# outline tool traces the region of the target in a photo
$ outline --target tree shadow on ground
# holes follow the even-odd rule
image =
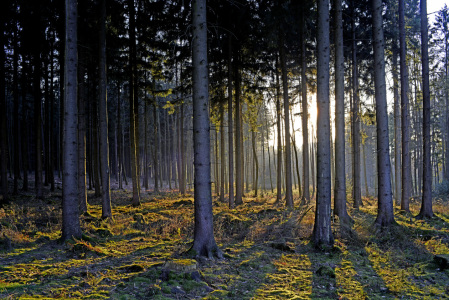
[[[436,244],[442,244],[441,237],[447,235],[435,228],[435,224],[441,224],[441,220],[435,219],[428,222],[418,221],[409,215],[397,213],[395,217],[397,223],[387,228],[379,228],[372,226],[359,226],[363,229],[356,232],[344,241],[348,249],[346,260],[350,261],[367,296],[372,297],[382,295],[386,298],[396,298],[419,299],[427,297],[431,298],[438,294],[445,294],[449,280],[448,273],[440,271],[433,261],[434,252],[428,246],[437,240]],[[374,214],[369,211],[361,211],[355,214],[356,226],[364,221],[374,223]]]

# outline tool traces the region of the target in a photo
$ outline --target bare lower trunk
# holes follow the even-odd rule
[[[288,90],[288,83],[286,62],[285,53],[285,48],[284,43],[282,38],[280,38],[280,59],[282,74],[283,91],[284,109],[285,149],[285,169],[286,193],[285,198],[287,207],[293,207],[292,184],[291,158],[290,130],[290,119],[289,115],[290,109]]]
[[[400,57],[401,101],[401,119],[402,141],[402,186],[401,209],[405,211],[409,212],[409,199],[411,195],[410,177],[411,175],[411,162],[409,144],[410,139],[409,128],[409,111],[408,88],[409,79],[406,58],[407,51],[406,46],[404,12],[404,0],[399,0],[399,20],[400,42]]]
[[[347,220],[348,216],[346,205],[346,189],[345,166],[345,122],[344,83],[344,72],[343,39],[342,10],[342,5],[341,0],[335,0],[335,82],[335,174],[334,197],[334,212],[341,220]]]
[[[208,99],[207,38],[206,9],[206,0],[195,0],[192,5],[193,9],[193,99],[194,166],[195,170],[194,175],[194,209],[195,213],[194,240],[191,250],[198,256],[216,257],[221,258],[222,254],[215,241],[213,230],[213,222],[210,168],[210,127]]]
[[[373,0],[372,5],[373,15],[372,19],[373,23],[373,36],[374,58],[374,77],[375,89],[376,109],[377,131],[377,151],[378,157],[377,161],[378,167],[378,212],[375,224],[382,227],[389,226],[394,222],[392,195],[390,175],[391,171],[389,151],[388,113],[387,109],[386,92],[385,74],[384,45],[385,43],[382,24],[382,0]]]
[[[229,50],[228,57],[228,145],[229,167],[229,208],[235,208],[234,195],[234,156],[233,133],[233,101],[232,94],[233,90],[232,83],[233,82],[232,77],[233,70],[232,69],[232,60],[231,62],[232,54],[232,41],[230,35],[228,38],[228,52]]]
[[[429,71],[428,40],[427,11],[426,0],[420,0],[421,16],[421,25],[422,67],[423,89],[423,187],[422,204],[419,216],[421,218],[429,218],[433,217],[432,200],[432,182],[431,159],[431,148],[430,126],[431,126],[430,119],[430,94]]]
[[[316,201],[315,220],[313,232],[313,241],[316,247],[321,248],[328,248],[332,247],[334,241],[331,226],[331,176],[330,153],[330,116],[329,87],[329,62],[330,58],[329,23],[329,0],[318,0],[318,17],[317,40],[317,103],[319,113],[317,123],[317,192]]]
[[[112,216],[110,185],[110,176],[109,153],[108,130],[107,90],[106,63],[106,28],[105,30],[106,22],[106,0],[100,0],[100,31],[99,38],[100,42],[99,53],[99,104],[100,138],[100,157],[101,163],[102,211],[102,218],[111,218]]]
[[[78,64],[77,57],[77,2],[73,0],[66,0],[66,41],[65,71],[64,108],[64,129],[63,152],[64,157],[63,161],[62,220],[62,235],[61,239],[65,241],[73,237],[77,238],[81,238],[82,233],[80,227],[78,205],[78,180],[77,176],[78,162],[78,148],[72,146],[77,144],[77,91],[77,68]]]

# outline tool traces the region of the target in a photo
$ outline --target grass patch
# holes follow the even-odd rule
[[[314,218],[314,204],[302,207],[298,202],[293,210],[274,203],[275,197],[269,193],[262,197],[248,197],[244,199],[245,204],[231,210],[226,204],[214,200],[214,227],[216,239],[225,256],[224,260],[185,260],[182,255],[191,247],[193,239],[193,200],[191,196],[182,197],[171,193],[144,196],[140,207],[130,206],[131,193],[116,189],[112,193],[114,220],[102,220],[100,201],[89,194],[89,214],[80,218],[84,235],[82,240],[72,240],[65,244],[56,243],[60,235],[61,219],[60,192],[51,193],[45,201],[35,199],[30,195],[19,195],[10,204],[0,209],[0,237],[7,236],[11,244],[10,250],[0,252],[0,299],[78,298],[83,299],[330,299],[432,299],[449,297],[449,271],[440,269],[432,257],[437,254],[449,255],[449,209],[443,201],[437,202],[434,208],[437,218],[424,221],[413,218],[419,211],[419,203],[411,201],[412,214],[403,214],[395,209],[395,218],[398,225],[379,233],[372,225],[377,212],[376,198],[364,198],[364,206],[355,212],[348,205],[354,224],[349,232],[342,232],[337,220],[332,225],[335,238],[335,249],[317,253],[310,244]]]

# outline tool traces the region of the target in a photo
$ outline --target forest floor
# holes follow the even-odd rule
[[[411,201],[412,215],[406,215],[395,209],[396,225],[388,230],[380,231],[373,226],[377,207],[375,198],[364,198],[364,206],[358,211],[349,208],[349,212],[355,222],[350,233],[341,234],[338,219],[333,222],[335,248],[326,252],[315,251],[310,242],[314,217],[314,206],[298,206],[291,210],[275,204],[273,194],[256,197],[246,197],[243,205],[233,210],[214,198],[214,215],[215,237],[226,258],[220,260],[201,259],[188,260],[184,253],[190,248],[193,236],[193,197],[188,195],[183,197],[172,193],[149,194],[143,191],[141,207],[130,206],[130,191],[112,190],[114,220],[102,220],[100,201],[89,192],[89,215],[80,217],[84,235],[83,239],[60,243],[61,215],[61,190],[46,194],[45,200],[36,200],[33,194],[21,194],[0,209],[0,299],[42,299],[65,298],[99,299],[449,299],[449,271],[435,262],[435,254],[449,254],[449,202],[439,200],[434,203],[435,219],[424,221],[415,219],[419,206],[419,201]]]

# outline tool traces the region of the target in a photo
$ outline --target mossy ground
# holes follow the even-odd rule
[[[12,249],[0,249],[0,299],[34,299],[69,298],[94,299],[352,299],[449,299],[449,270],[440,270],[433,260],[434,254],[449,254],[449,203],[437,202],[434,207],[437,217],[427,221],[416,220],[412,216],[418,214],[419,202],[411,202],[412,215],[406,215],[395,209],[397,225],[382,231],[372,226],[376,212],[376,199],[364,199],[365,206],[358,211],[349,211],[355,222],[350,231],[342,233],[337,219],[333,224],[335,247],[327,252],[316,252],[310,243],[314,217],[314,208],[296,206],[293,210],[274,205],[274,197],[270,194],[256,198],[248,197],[244,199],[245,204],[232,210],[214,198],[215,230],[216,239],[225,255],[225,260],[197,259],[197,269],[202,279],[195,278],[189,273],[170,271],[164,281],[160,279],[166,261],[187,259],[184,253],[191,247],[193,232],[193,198],[189,196],[181,197],[173,193],[157,194],[142,193],[142,206],[131,207],[130,192],[114,190],[112,194],[114,220],[102,220],[100,202],[89,193],[89,215],[81,217],[83,239],[70,241],[63,244],[58,242],[61,226],[61,192],[48,193],[45,200],[36,200],[30,193],[12,198],[11,204],[0,208],[0,238],[7,237],[11,242]]]

